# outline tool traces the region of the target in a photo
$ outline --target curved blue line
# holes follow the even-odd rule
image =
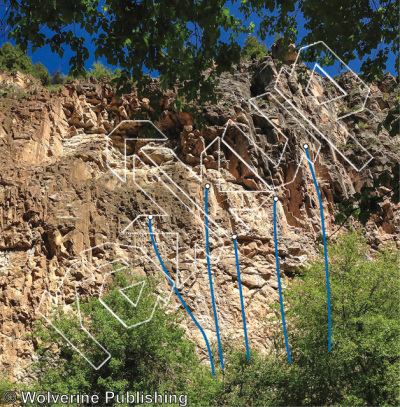
[[[244,331],[246,348],[247,358],[249,360],[250,360],[250,356],[249,349],[247,332],[246,323],[245,313],[244,308],[244,304],[242,291],[241,276],[240,272],[238,255],[237,244],[236,239],[233,239],[234,243],[235,255],[237,271],[239,288],[241,305],[242,314]]]
[[[326,236],[324,220],[322,201],[317,182],[313,169],[308,150],[306,147],[305,150],[307,157],[310,169],[316,190],[318,197],[320,209],[321,222],[323,235],[324,254],[325,260],[326,281],[327,285],[327,293],[328,315],[329,336],[328,345],[328,351],[331,351],[331,316],[330,293],[329,275],[328,264],[328,260],[326,240]]]
[[[201,332],[206,343],[210,359],[211,367],[212,371],[212,375],[215,376],[215,372],[214,367],[212,355],[209,343],[207,339],[206,335],[204,331],[191,312],[178,291],[165,267],[158,250],[156,244],[153,234],[152,229],[151,223],[151,219],[149,219],[149,229],[152,242],[154,248],[159,261],[169,281],[172,285],[174,290],[178,297],[181,302],[192,319]]]
[[[217,315],[215,302],[214,295],[212,279],[210,263],[209,252],[209,238],[208,215],[208,192],[209,188],[206,188],[205,193],[205,218],[206,240],[206,248],[207,262],[209,281],[210,285],[210,289],[212,301],[216,332],[218,342],[219,352],[221,364],[221,368],[224,369],[223,357],[220,338],[219,332]]]
[[[275,254],[276,261],[277,275],[280,303],[283,329],[286,347],[287,354],[289,363],[292,363],[291,359],[288,341],[286,329],[286,325],[285,320],[283,303],[281,283],[280,274],[279,264],[278,249],[277,235],[276,216],[276,209],[277,203],[278,202],[274,201],[273,213],[274,229]]]

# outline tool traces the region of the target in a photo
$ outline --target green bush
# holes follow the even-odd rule
[[[32,74],[34,77],[40,79],[44,87],[48,85],[51,83],[51,78],[49,73],[47,69],[42,63],[38,62],[35,66],[35,70]]]
[[[0,49],[0,69],[5,70],[11,73],[15,73],[17,71],[27,74],[29,74],[36,78],[41,80],[42,84],[45,86],[50,84],[51,82],[50,74],[49,73],[43,64],[39,63],[35,64],[32,63],[31,58],[26,55],[19,47],[15,47],[10,43],[4,43]]]
[[[249,35],[246,40],[241,52],[241,57],[244,59],[250,60],[255,59],[259,59],[266,55],[267,53],[267,47],[255,37],[251,35]]]
[[[400,404],[399,385],[400,356],[399,347],[399,276],[398,272],[399,250],[393,246],[386,246],[373,258],[369,258],[369,247],[359,232],[346,234],[329,247],[329,253],[332,324],[332,350],[328,352],[328,327],[325,270],[323,258],[310,264],[283,292],[288,328],[288,334],[292,363],[288,363],[281,323],[279,302],[274,304],[276,317],[266,323],[266,336],[273,344],[268,355],[263,356],[252,353],[250,362],[246,360],[246,354],[233,346],[226,350],[226,371],[223,378],[211,381],[202,376],[197,379],[195,389],[189,389],[192,405],[267,406],[396,406]],[[279,327],[278,332],[269,333],[274,327]]]
[[[326,288],[324,264],[322,258],[309,266],[304,272],[304,277],[297,278],[284,295],[288,305],[289,342],[292,353],[293,364],[284,368],[281,385],[283,390],[280,400],[288,405],[398,405],[400,401],[398,384],[399,362],[399,307],[398,303],[399,283],[398,272],[399,250],[394,246],[382,247],[381,252],[371,259],[368,245],[360,232],[346,234],[338,239],[329,249],[332,325],[332,352],[328,351],[328,330]],[[282,338],[278,350],[284,360]],[[283,383],[288,381],[284,389]]]
[[[183,338],[184,330],[178,326],[180,314],[165,314],[165,310],[158,305],[151,321],[130,329],[125,329],[121,323],[107,311],[96,297],[87,302],[80,305],[81,312],[86,325],[97,341],[103,345],[112,355],[111,360],[98,370],[94,370],[81,356],[66,344],[54,329],[46,329],[39,323],[33,336],[40,339],[41,343],[37,349],[41,360],[32,367],[41,378],[34,388],[38,390],[44,389],[63,394],[82,392],[104,395],[106,391],[114,391],[118,393],[142,391],[153,391],[164,392],[164,390],[179,392],[187,386],[187,382],[193,371],[200,363],[194,352],[194,344]],[[119,291],[120,287],[125,287],[132,284],[127,275],[117,273],[110,292],[104,299],[115,312],[131,324],[144,320],[148,317],[156,299],[154,292],[156,281],[152,279],[146,280],[139,306],[135,308],[129,304]],[[53,323],[63,332],[68,332],[68,336],[75,343],[81,343],[92,360],[102,360],[103,355],[79,329],[79,325],[75,313],[65,314],[59,311]],[[59,343],[61,352],[58,360],[47,348],[52,343]],[[104,406],[104,399],[99,403]]]
[[[43,86],[58,85],[62,85],[65,83],[74,79],[81,79],[93,76],[97,79],[105,78],[114,79],[121,76],[121,71],[118,67],[115,71],[106,67],[100,62],[94,62],[93,66],[90,70],[83,73],[76,77],[65,75],[64,76],[60,70],[55,72],[51,77],[45,66],[41,63],[33,64],[30,57],[27,56],[19,47],[15,47],[10,43],[4,43],[0,49],[0,70],[4,70],[14,74],[17,71],[31,75],[36,78],[41,80]]]
[[[56,71],[55,71],[52,76],[52,84],[55,85],[60,85],[64,84],[64,78],[60,70]]]
[[[6,404],[4,398],[5,392],[10,391],[15,391],[15,384],[14,384],[5,376],[0,375],[0,405]]]
[[[104,66],[102,62],[94,62],[93,64],[93,68],[90,69],[90,75],[95,77],[96,79],[107,78],[113,78],[115,74],[112,70]]]
[[[325,267],[322,255],[298,274],[283,292],[292,364],[288,363],[281,325],[279,302],[269,304],[276,315],[265,322],[265,338],[272,343],[268,354],[264,355],[251,351],[251,360],[247,360],[243,347],[239,350],[236,340],[226,338],[223,346],[225,366],[224,373],[219,369],[218,354],[215,344],[213,353],[217,376],[211,376],[209,363],[201,364],[194,353],[194,345],[183,338],[183,329],[177,327],[177,315],[165,315],[164,309],[157,309],[152,321],[128,331],[94,298],[81,309],[91,331],[112,355],[111,361],[96,372],[78,355],[64,345],[54,330],[48,330],[39,325],[35,335],[43,341],[37,352],[43,356],[37,367],[41,372],[38,389],[47,389],[61,393],[78,391],[103,394],[106,389],[120,393],[139,390],[147,392],[168,390],[172,392],[188,394],[188,406],[370,406],[374,405],[385,406],[400,405],[398,381],[400,362],[399,345],[399,306],[398,301],[399,285],[398,272],[399,250],[394,246],[382,246],[380,252],[372,257],[365,240],[358,231],[343,235],[329,247],[329,259],[332,323],[332,350],[328,352],[328,329]],[[143,317],[141,309],[127,308],[117,288],[127,285],[127,280],[120,276],[115,279],[113,288],[107,298],[121,312],[133,321]],[[57,340],[61,347],[61,359],[47,354],[45,345]],[[72,315],[60,315],[59,323],[64,330],[78,323]],[[151,281],[144,292],[147,306],[151,304],[154,285]]]

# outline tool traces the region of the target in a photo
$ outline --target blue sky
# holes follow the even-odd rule
[[[66,49],[63,58],[59,58],[58,54],[52,53],[49,46],[39,49],[34,53],[29,52],[29,56],[31,56],[34,63],[40,62],[44,64],[51,74],[56,71],[60,70],[63,74],[67,74],[69,70],[69,60],[73,53],[68,49]],[[85,67],[87,70],[92,67],[93,63],[96,61],[94,57],[94,48],[90,43],[90,37],[82,31],[77,29],[76,32],[79,35],[83,35],[87,40],[87,46],[90,52],[90,57],[86,62]],[[303,26],[303,21],[301,16],[297,17],[299,25],[299,41],[306,35],[306,31]],[[359,73],[362,61],[358,60],[350,61],[349,67],[356,72]],[[395,71],[395,60],[394,55],[391,55],[388,63],[387,70],[393,74]],[[254,13],[247,21],[247,23],[253,22],[257,28],[261,19]],[[234,15],[240,15],[238,9],[239,1],[234,6],[229,3],[229,7]],[[331,75],[338,74],[340,69],[337,67],[329,67],[325,70]],[[269,49],[274,41],[274,37],[266,37],[265,43]],[[240,44],[243,45],[247,35],[243,34],[238,39]],[[227,39],[228,34],[224,32],[222,40]],[[331,48],[334,52],[334,44],[327,44]],[[0,40],[0,44],[5,43],[3,36]],[[108,66],[105,60],[99,59],[107,66]],[[0,17],[2,12],[0,9]]]

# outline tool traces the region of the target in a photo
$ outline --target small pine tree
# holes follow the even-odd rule
[[[241,57],[248,60],[259,59],[266,55],[267,53],[267,49],[266,45],[261,42],[255,37],[251,35],[249,35],[245,41],[244,47],[243,48],[241,52]]]
[[[43,86],[47,86],[51,84],[51,78],[49,73],[47,69],[42,63],[38,62],[35,66],[36,73],[33,73],[33,76],[41,80]]]
[[[60,85],[64,83],[64,78],[60,70],[59,70],[55,72],[54,71],[52,78],[52,83],[55,85]]]

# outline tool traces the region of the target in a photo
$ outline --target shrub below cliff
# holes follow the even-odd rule
[[[260,355],[253,351],[249,362],[243,350],[226,341],[224,348],[226,369],[223,373],[217,368],[217,375],[213,378],[208,364],[202,366],[193,352],[194,345],[183,338],[184,330],[178,327],[177,317],[158,308],[151,322],[127,331],[95,298],[80,309],[85,317],[90,315],[90,330],[112,355],[111,361],[99,370],[94,370],[79,356],[61,342],[55,333],[39,327],[35,335],[42,340],[39,351],[43,357],[36,367],[40,373],[40,379],[35,387],[43,391],[49,390],[60,393],[77,393],[103,394],[107,390],[121,394],[128,391],[188,393],[188,406],[241,406],[280,405],[289,406],[312,405],[343,405],[350,406],[399,404],[399,306],[398,301],[399,285],[398,270],[399,250],[393,246],[382,247],[381,252],[371,258],[368,246],[359,232],[345,234],[329,247],[329,257],[332,317],[332,350],[328,352],[328,326],[325,270],[324,261],[319,259],[308,266],[283,292],[284,298],[292,363],[288,363],[281,325],[279,304],[274,304],[276,319],[266,321],[270,328],[273,323],[277,328],[269,338],[273,344],[268,355]],[[126,284],[126,280],[116,279],[109,295],[115,306],[133,320],[142,317],[132,306],[129,310],[117,295],[119,286]],[[53,340],[58,341],[62,351],[60,359],[56,359],[45,349]],[[71,315],[62,315],[59,322],[66,329],[76,323]],[[143,293],[151,303],[152,283]],[[217,352],[214,352],[216,368],[218,365]]]
[[[251,360],[247,362],[246,353],[231,346],[227,350],[225,375],[213,381],[200,374],[189,391],[193,405],[242,406],[305,406],[338,405],[349,406],[400,405],[398,380],[400,363],[399,340],[399,276],[398,272],[399,250],[393,246],[383,247],[381,253],[370,259],[368,246],[359,232],[345,234],[329,247],[329,258],[332,322],[332,350],[328,352],[328,324],[325,267],[322,259],[311,263],[283,292],[292,364],[288,362],[281,324],[279,303],[274,305],[276,317],[265,324],[274,324],[279,328],[269,338],[273,344],[268,355],[263,356],[252,353]]]

